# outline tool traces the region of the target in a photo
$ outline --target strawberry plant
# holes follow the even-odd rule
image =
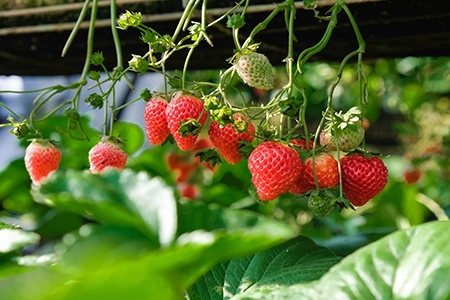
[[[0,203],[4,211],[0,216],[0,295],[6,299],[148,299],[294,299],[323,299],[331,294],[349,298],[445,298],[450,292],[443,278],[448,278],[448,244],[444,240],[449,222],[432,222],[423,225],[427,208],[440,220],[448,220],[447,213],[417,189],[427,176],[412,186],[394,178],[399,172],[393,159],[375,153],[367,146],[364,122],[378,113],[369,94],[374,85],[363,61],[366,44],[346,0],[336,0],[328,12],[322,12],[315,0],[299,3],[289,0],[277,3],[255,28],[244,31],[252,0],[243,0],[217,14],[211,14],[209,1],[188,1],[172,34],[154,30],[140,12],[124,11],[118,13],[115,1],[111,1],[111,30],[118,64],[111,70],[106,67],[103,53],[95,50],[95,25],[100,1],[85,1],[80,17],[63,49],[63,56],[67,53],[91,4],[89,33],[86,41],[88,52],[78,80],[67,85],[56,85],[26,92],[37,93],[29,116],[23,116],[0,101],[0,107],[10,114],[0,127],[12,127],[11,133],[27,147],[24,157],[11,163],[0,175]],[[310,70],[321,67],[310,60],[326,47],[340,19],[346,17],[349,21],[357,47],[327,72],[329,80],[312,95]],[[209,46],[214,52],[214,37],[208,33],[215,25],[230,33],[229,68],[211,71],[208,80],[190,69],[189,64],[199,46]],[[288,44],[282,66],[264,54],[259,34],[281,15],[285,22]],[[297,9],[305,9],[326,26],[323,35],[316,44],[294,54],[294,44],[302,38],[294,31],[301,23],[296,17]],[[121,103],[116,99],[119,82],[123,82],[134,92],[131,76],[153,74],[162,77],[163,85],[152,90],[144,87],[132,101]],[[411,149],[410,164],[416,168],[433,168],[425,163],[431,156],[443,156],[445,141],[432,140],[426,147]],[[124,66],[118,30],[138,31],[146,52],[133,54]],[[139,116],[145,127],[118,120],[124,108],[143,104]],[[82,104],[102,115],[100,128],[94,128],[88,114],[82,112]],[[182,70],[170,70],[168,64],[173,56],[185,54]],[[339,102],[339,94],[353,90],[352,103]],[[63,93],[71,95],[48,111],[45,106],[56,101]],[[405,217],[394,221],[385,215],[400,210]],[[356,88],[340,89],[346,80]],[[308,122],[314,112],[319,118],[317,123]],[[327,99],[317,106],[317,97]],[[420,254],[420,264],[413,260]],[[1,93],[23,93],[6,90]]]

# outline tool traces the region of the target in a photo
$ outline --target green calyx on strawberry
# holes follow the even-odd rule
[[[123,141],[119,138],[110,136],[103,136],[100,142],[90,149],[89,153],[89,157],[90,169],[93,174],[98,174],[103,172],[107,168],[113,168],[117,170],[121,170],[125,167],[128,157],[128,155],[122,148]]]
[[[271,90],[274,86],[274,78],[272,66],[268,58],[264,55],[260,53],[254,52],[245,52],[236,55],[234,66],[238,74],[243,81],[250,86],[258,89],[265,90]]]
[[[338,150],[348,152],[358,147],[364,139],[364,132],[363,123],[361,120],[361,112],[359,108],[353,107],[344,114],[342,112],[334,113],[330,116],[327,117],[327,122],[324,129],[320,135],[320,144],[326,148],[327,150],[334,151]]]
[[[104,102],[105,102],[103,98],[103,97],[96,93],[91,93],[84,101],[90,106],[94,109],[98,108],[99,109],[103,108]]]
[[[225,126],[228,124],[233,122],[233,112],[230,107],[226,106],[222,103],[215,97],[208,97],[203,101],[205,101],[204,105],[205,109],[209,111],[210,118],[218,123],[223,126]]]
[[[215,149],[205,148],[195,152],[195,156],[200,158],[200,162],[208,162],[211,167],[213,167],[222,163],[222,160],[219,155]]]
[[[61,152],[55,145],[53,141],[42,139],[34,139],[27,147],[25,153],[25,158],[24,158],[26,170],[27,170],[33,183],[36,185],[38,185],[44,180],[52,173],[58,169],[61,158]]]
[[[326,190],[319,191],[314,191],[309,195],[308,200],[308,206],[314,214],[318,217],[324,217],[330,214],[336,206],[336,199],[334,195],[330,191]]]
[[[381,158],[370,153],[365,153],[358,151],[354,151],[341,158],[340,162],[342,175],[342,190],[347,199],[355,206],[362,206],[381,192],[385,187],[388,181],[388,170]]]
[[[11,124],[14,128],[15,129],[10,130],[10,133],[14,134],[17,138],[18,139],[20,139],[26,137],[30,133],[30,129],[29,129],[27,120],[25,120],[17,124],[12,116],[8,116],[7,119]]]

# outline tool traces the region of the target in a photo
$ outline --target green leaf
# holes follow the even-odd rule
[[[175,200],[172,189],[166,186],[160,178],[151,178],[144,172],[137,173],[126,168],[121,173],[114,170],[99,175],[72,170],[55,172],[44,185],[35,188],[34,193],[35,201],[55,207],[61,210],[81,214],[105,224],[112,224],[136,228],[154,238],[163,245],[167,245],[173,240],[176,229],[176,209]]]
[[[226,299],[243,292],[249,292],[261,286],[270,285],[291,285],[295,283],[312,281],[321,277],[330,267],[339,262],[340,258],[327,249],[316,245],[313,241],[305,237],[298,237],[265,251],[254,254],[246,257],[238,258],[225,262],[220,263],[201,278],[192,286],[188,292],[191,299]]]
[[[27,232],[20,229],[2,228],[0,230],[0,254],[4,254],[7,253],[24,248],[24,247],[38,243],[40,237],[35,233],[31,232]]]
[[[21,213],[27,212],[33,204],[33,201],[29,193],[28,187],[31,185],[30,177],[25,168],[24,159],[20,158],[9,163],[9,165],[0,172],[0,198],[2,202],[2,207],[10,212]]]
[[[50,209],[38,220],[36,228],[34,231],[38,234],[44,239],[53,239],[58,238],[69,232],[77,229],[85,223],[85,220],[79,215],[67,212],[62,212],[58,210],[54,209]]]
[[[330,295],[336,299],[448,299],[450,288],[448,281],[450,277],[450,244],[447,236],[450,229],[450,222],[436,222],[428,223],[389,235],[372,244],[362,248],[345,258],[321,278],[314,282],[275,288],[275,285],[266,285],[244,293],[233,299],[330,299]]]
[[[9,277],[0,280],[0,292],[2,299],[27,300],[38,299],[56,299],[50,297],[44,298],[44,294],[52,295],[59,285],[63,284],[68,275],[61,274],[57,273],[47,268],[41,268],[32,271]]]
[[[1,281],[4,277],[5,278],[13,276],[16,276],[23,273],[29,272],[34,270],[34,268],[31,268],[27,266],[23,266],[18,264],[14,262],[12,258],[5,260],[0,263],[0,284],[1,286]],[[3,292],[2,294],[1,292],[2,296],[4,296]],[[7,299],[9,298],[4,298]],[[10,298],[13,299],[15,298]]]
[[[238,29],[244,27],[245,23],[245,19],[243,15],[239,14],[235,14],[231,16],[228,16],[227,25],[225,25],[229,28]]]
[[[81,227],[79,231],[65,236],[62,243],[55,247],[60,262],[50,269],[45,268],[8,278],[0,282],[0,295],[6,295],[15,300],[36,299],[183,299],[185,290],[212,267],[221,261],[255,253],[295,237],[295,232],[287,225],[249,211],[232,210],[215,206],[207,206],[186,204],[179,207],[181,212],[180,221],[185,231],[170,247],[158,248],[143,234],[135,229],[109,225],[89,224]],[[14,293],[20,286],[20,292]],[[192,224],[188,223],[192,216]],[[34,274],[37,278],[26,274]]]
[[[130,155],[131,155],[138,151],[142,147],[145,138],[144,133],[142,129],[138,124],[129,122],[119,121],[114,123],[113,130],[113,135],[121,138],[124,142],[124,150]]]

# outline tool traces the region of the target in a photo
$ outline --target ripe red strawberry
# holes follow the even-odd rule
[[[309,149],[307,146],[306,140],[304,139],[298,138],[290,140],[290,143],[296,146],[302,150],[312,150],[313,148],[314,143],[313,142],[310,138],[309,141]]]
[[[180,167],[183,163],[183,161],[181,156],[175,153],[169,153],[167,156],[167,162],[170,169],[171,170],[175,170]]]
[[[169,128],[179,148],[184,151],[191,149],[194,145],[201,129],[195,134],[190,134],[184,138],[181,132],[179,132],[180,126],[179,122],[188,122],[190,119],[197,120],[202,127],[205,123],[207,118],[207,114],[202,101],[192,96],[186,95],[182,95],[181,93],[177,93],[167,106],[166,111],[166,116]]]
[[[48,140],[39,139],[35,139],[27,146],[25,153],[25,166],[28,172],[33,183],[37,185],[39,184],[53,172],[57,170],[61,159],[61,152],[52,142]]]
[[[246,131],[239,133],[233,126],[233,124],[228,124],[224,127],[220,125],[217,121],[212,121],[208,133],[210,138],[213,145],[219,152],[228,163],[232,164],[236,164],[242,159],[242,155],[239,154],[239,149],[240,141],[246,140],[251,143],[253,141],[255,132],[255,128],[252,123],[245,119],[248,123]],[[242,120],[245,118],[243,116],[236,114],[233,116],[234,120]]]
[[[167,122],[165,113],[168,103],[165,99],[157,98],[153,98],[148,101],[145,108],[144,113],[144,119],[146,126],[146,134],[149,142],[153,145],[158,145],[164,142],[170,134]]]
[[[196,186],[189,183],[183,182],[178,183],[178,185],[180,192],[180,196],[187,199],[194,200],[197,198],[198,194]]]
[[[322,189],[334,187],[339,184],[339,178],[338,163],[331,154],[324,152],[316,153],[315,160],[316,174],[319,186]],[[296,194],[301,194],[307,192],[307,191],[316,189],[314,177],[314,173],[312,157],[309,157],[303,164],[304,168],[302,174],[299,175],[293,185],[290,187],[289,192]]]
[[[297,179],[302,171],[302,164],[299,156],[297,152],[288,146],[283,144],[280,142],[266,141],[256,147],[249,156],[248,163],[248,167],[252,175],[252,181],[261,200],[272,200],[282,194],[286,193],[295,180]]]
[[[252,87],[263,90],[269,90],[273,88],[274,84],[274,77],[271,63],[265,55],[255,52],[239,55],[235,64],[236,69],[238,74],[245,83]]]
[[[343,193],[354,206],[361,206],[380,193],[386,185],[388,181],[388,171],[382,160],[378,157],[374,156],[369,158],[361,154],[351,154],[341,158],[342,185]]]
[[[419,169],[415,168],[411,168],[404,171],[403,176],[405,180],[408,184],[412,184],[416,182],[420,179],[422,175],[422,171]]]
[[[128,156],[126,152],[122,149],[120,139],[112,137],[105,137],[89,151],[89,155],[90,169],[93,174],[98,174],[102,172],[105,168],[110,167],[115,168],[121,170],[125,167],[127,160]]]

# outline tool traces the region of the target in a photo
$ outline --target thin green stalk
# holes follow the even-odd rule
[[[315,45],[311,47],[304,50],[299,56],[297,60],[297,70],[300,74],[302,73],[301,69],[303,65],[307,62],[307,60],[324,49],[331,37],[333,31],[338,21],[337,16],[341,9],[340,5],[335,5],[332,9],[332,14],[329,21],[328,25],[324,34],[320,41]]]
[[[52,116],[62,108],[67,105],[71,104],[71,103],[70,99],[69,101],[66,101],[60,104],[51,111],[45,115],[46,116],[40,118],[39,120],[35,120],[35,122],[40,122],[45,120],[51,117]]]
[[[186,7],[181,17],[173,35],[172,36],[172,40],[175,41],[182,29],[185,21],[188,17],[192,7],[196,1],[197,0],[190,0],[186,6]]]
[[[364,95],[365,88],[363,87],[363,80],[364,82],[364,86],[365,84],[365,79],[364,77],[364,81],[362,77],[363,74],[362,69],[362,53],[358,53],[358,61],[357,65],[358,71],[359,94],[359,102],[360,114],[361,122],[365,121],[364,120]],[[366,151],[366,147],[365,138],[363,138],[362,143],[362,147],[363,151]]]
[[[78,111],[79,107],[79,101],[76,100],[79,99],[81,94],[82,89],[82,85],[80,85],[77,89],[77,90],[74,96],[71,101],[73,106],[76,111]]]
[[[30,90],[21,91],[5,90],[0,90],[0,94],[8,93],[19,94],[27,94],[31,93],[42,92],[48,90],[55,89],[60,85],[54,85],[56,86],[45,87],[40,89]]]
[[[253,39],[256,35],[258,33],[266,28],[267,26],[275,16],[289,5],[288,1],[285,2],[275,7],[275,8],[264,21],[260,23],[256,26],[254,28],[247,38],[243,45],[242,46],[244,49],[250,45],[252,43]]]
[[[137,98],[124,104],[113,109],[112,112],[114,113],[121,110],[122,109],[127,107],[137,102],[142,101],[142,98],[140,97]]]
[[[9,112],[15,117],[18,119],[23,120],[25,120],[25,118],[20,116],[12,110],[6,105],[4,103],[0,102],[0,106],[4,108]]]
[[[86,79],[87,76],[90,69],[91,61],[91,57],[93,52],[94,38],[96,20],[97,16],[98,6],[98,0],[93,0],[92,8],[91,13],[90,24],[88,32],[87,43],[87,47],[85,63],[79,81],[81,83],[85,83]]]
[[[242,5],[242,3],[246,1],[246,6],[245,6],[242,14],[245,14],[245,12],[247,9],[249,2],[249,0],[243,0],[239,2],[234,6],[234,7],[217,19],[207,25],[207,28],[211,27],[219,23],[238,8]]]
[[[192,46],[189,50],[189,51],[186,57],[183,69],[182,79],[182,83],[181,85],[183,91],[185,88],[185,84],[187,71],[188,65],[192,56],[194,51],[201,41],[202,39],[201,40],[202,35],[199,36],[199,37]]]
[[[56,89],[52,88],[49,88],[47,89],[46,89],[36,97],[33,101],[33,105],[35,105],[47,94]]]
[[[166,73],[165,63],[161,64],[162,71],[163,75],[164,89],[164,94],[167,100],[168,98],[168,83]]]
[[[207,24],[207,0],[204,0],[203,2],[202,9],[201,26],[202,34],[203,36],[211,47],[213,47],[214,46],[212,41],[209,37],[206,32]]]
[[[108,119],[109,113],[108,115],[109,105],[109,97],[108,95],[105,99],[105,101],[103,109],[104,117],[103,115],[104,120],[103,125],[103,131],[102,129],[103,135],[105,135],[107,134],[107,127]]]
[[[188,27],[191,20],[193,14],[196,8],[200,2],[202,0],[196,0],[195,2],[190,9],[184,22],[182,29],[184,31],[186,31]],[[204,0],[203,3],[207,2]]]
[[[112,89],[111,103],[110,122],[109,127],[110,125],[109,132],[109,136],[112,136],[113,134],[113,125],[115,121],[115,118],[114,109],[116,101],[115,96],[115,88]]]
[[[114,44],[116,53],[117,62],[116,69],[120,71],[123,69],[123,60],[122,49],[116,23],[117,9],[117,7],[116,0],[111,0],[110,8],[111,30],[113,37]]]
[[[346,13],[354,30],[358,43],[359,47],[360,52],[364,52],[365,48],[366,45],[358,26],[356,21],[353,16],[350,10],[343,0],[337,1],[342,3],[339,4]]]
[[[58,93],[59,93],[59,91],[55,91],[46,98],[38,103],[33,109],[30,114],[29,121],[30,122],[30,126],[36,130],[35,122],[38,122],[36,121],[35,120],[35,116],[38,110],[49,100],[55,95]]]
[[[62,52],[61,56],[64,57],[65,56],[73,41],[74,40],[77,33],[87,13],[91,0],[85,0],[85,2],[75,25],[73,28],[71,33],[62,51]]]

